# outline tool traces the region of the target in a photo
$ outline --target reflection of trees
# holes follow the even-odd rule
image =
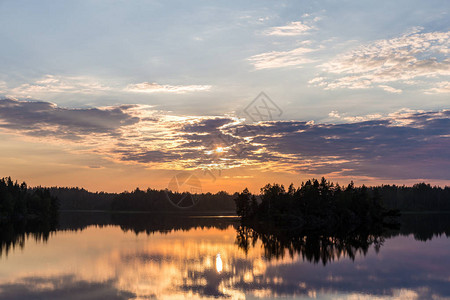
[[[119,226],[124,232],[131,231],[137,234],[142,233],[148,234],[157,233],[166,233],[179,230],[186,231],[197,228],[215,228],[224,230],[231,225],[236,226],[236,218],[217,218],[205,216],[193,216],[182,214],[128,213],[79,212],[59,213],[58,227],[55,220],[43,220],[37,219],[23,220],[19,222],[9,222],[0,225],[0,256],[5,252],[6,256],[12,248],[20,247],[22,249],[25,245],[27,238],[32,237],[34,240],[46,242],[51,234],[58,231],[80,231],[85,229],[90,226]]]
[[[91,212],[68,212],[60,214],[59,226],[58,230],[82,230],[90,226],[118,226],[124,231],[131,231],[137,234],[142,233],[151,234],[156,232],[161,233],[166,233],[175,230],[180,230],[185,231],[196,228],[211,228],[226,229],[228,226],[236,224],[236,218],[219,218],[212,216],[191,215],[179,213],[170,213],[166,214],[156,213],[113,213]]]
[[[430,240],[434,237],[442,235],[450,236],[450,214],[437,214],[405,214],[400,219],[401,226],[397,228],[386,228],[382,226],[362,227],[355,229],[347,230],[343,228],[333,230],[305,231],[291,230],[287,228],[279,228],[262,223],[252,224],[248,226],[242,225],[238,227],[236,237],[236,244],[246,253],[260,241],[267,259],[277,259],[282,258],[287,254],[291,257],[299,253],[304,260],[315,263],[321,262],[325,264],[334,260],[338,260],[342,257],[349,257],[353,261],[358,253],[366,255],[372,245],[378,253],[385,239],[401,235],[413,235],[416,240],[425,241]]]
[[[55,223],[47,221],[41,220],[23,220],[19,222],[15,222],[5,223],[0,226],[0,257],[4,253],[8,256],[9,251],[17,247],[24,248],[26,238],[32,237],[35,241],[39,241],[46,242],[48,239],[51,233],[55,231],[56,229]]]
[[[450,236],[450,214],[405,214],[400,218],[401,226],[400,230],[377,231],[372,229],[356,230],[349,232],[340,231],[328,232],[301,232],[296,230],[288,231],[276,230],[272,228],[238,226],[234,218],[201,218],[188,216],[181,214],[153,214],[149,213],[135,214],[131,213],[117,214],[87,212],[71,213],[61,213],[58,226],[53,222],[44,222],[36,220],[22,220],[21,222],[7,223],[0,225],[0,254],[7,253],[13,248],[18,247],[23,248],[27,238],[31,237],[37,241],[46,241],[51,234],[61,230],[66,231],[83,230],[89,226],[119,226],[124,231],[130,231],[149,234],[157,232],[166,233],[175,230],[187,231],[196,228],[212,228],[225,229],[231,225],[237,228],[236,241],[239,247],[245,251],[254,246],[258,240],[262,241],[268,259],[280,258],[287,254],[292,255],[301,254],[304,259],[316,263],[320,261],[324,263],[346,256],[354,258],[357,253],[365,254],[370,247],[380,248],[384,238],[413,234],[415,239],[423,241],[431,240],[435,236],[445,235]]]
[[[197,228],[215,228],[225,230],[228,226],[236,224],[236,220],[233,218],[219,218],[201,217],[189,216],[181,214],[166,214],[168,215],[160,214],[112,214],[111,218],[114,224],[119,225],[123,231],[132,231],[137,234],[143,232],[149,234],[157,232],[162,233],[166,233],[179,230],[186,231]]]
[[[402,225],[399,232],[395,231],[390,233],[389,238],[390,235],[395,236],[400,234],[406,236],[412,234],[416,240],[425,241],[430,240],[434,237],[444,235],[450,238],[450,213],[413,213],[409,214],[403,214],[400,219]]]
[[[299,253],[304,260],[315,263],[322,262],[324,265],[329,262],[342,257],[350,257],[353,261],[358,253],[366,255],[372,244],[377,252],[383,244],[384,238],[381,234],[380,228],[362,228],[349,232],[340,231],[334,232],[295,232],[264,227],[260,225],[252,227],[241,225],[237,230],[236,244],[247,253],[249,248],[255,246],[258,240],[261,241],[265,256],[269,260],[282,258],[287,254],[292,257]]]

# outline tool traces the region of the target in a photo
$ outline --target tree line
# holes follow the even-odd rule
[[[386,207],[392,209],[398,209],[404,211],[450,211],[450,187],[447,186],[443,188],[435,186],[433,187],[429,184],[423,183],[413,184],[412,187],[393,185],[385,185],[369,188],[369,193],[378,193]]]
[[[210,193],[193,194],[187,193],[179,193],[166,190],[157,190],[153,189],[141,190],[138,188],[131,192],[124,192],[117,195],[111,203],[111,210],[116,211],[179,211],[184,209],[187,211],[205,212],[209,211],[222,212],[227,212],[234,211],[235,207],[233,199],[234,199],[235,195],[231,195],[223,191],[214,194]]]
[[[121,193],[90,192],[82,188],[72,187],[51,187],[49,191],[61,201],[60,210],[94,210],[117,211],[155,211],[159,212],[166,211],[180,211],[180,209],[187,211],[204,211],[227,212],[235,212],[234,196],[238,194],[229,194],[223,191],[214,194],[210,193],[193,194],[187,193],[179,193],[166,190],[158,190],[149,188],[145,190],[137,188],[132,191],[125,191]]]
[[[57,215],[59,207],[59,203],[57,197],[51,195],[50,190],[42,187],[32,188],[28,188],[27,184],[24,182],[20,184],[17,181],[13,182],[11,178],[8,177],[0,179],[0,221],[3,222],[15,221],[25,219],[55,219]]]
[[[49,198],[48,192],[59,200],[59,209],[64,210],[149,211],[180,211],[179,206],[186,208],[194,201],[195,205],[184,211],[232,212],[236,210],[235,198],[239,196],[239,193],[230,194],[225,192],[193,194],[185,193],[178,193],[166,190],[149,189],[143,190],[137,188],[131,192],[127,191],[120,193],[90,192],[82,188],[74,187],[64,187],[38,188],[33,201],[27,200],[29,204],[25,205],[24,194],[20,184],[13,183],[11,179],[3,178],[2,189],[6,191],[6,186],[10,186],[11,191],[0,193],[0,215],[4,219],[11,215],[26,215],[42,203],[36,201],[37,197]],[[354,205],[358,209],[365,205],[370,204],[365,200],[360,201],[356,199],[376,198],[375,203],[381,204],[387,209],[397,209],[403,211],[450,211],[450,187],[442,188],[423,183],[416,184],[411,187],[392,185],[384,185],[372,187],[355,187],[353,183],[343,187],[332,183],[327,187],[319,180],[308,180],[303,188],[295,188],[292,184],[286,191],[282,192],[285,188],[281,185],[275,184],[265,186],[260,194],[255,195],[256,201],[261,202],[263,197],[267,198],[271,192],[280,199],[265,202],[263,206],[273,202],[273,208],[282,211],[284,204],[290,205],[288,199],[294,193],[305,193],[303,197],[305,208],[313,210],[325,203],[335,196],[348,205]],[[319,193],[323,196],[318,201],[307,200]],[[35,189],[30,189],[23,183],[23,187],[28,190],[28,194],[32,193]],[[360,197],[355,194],[364,193]],[[345,202],[342,198],[348,198]],[[39,208],[38,210],[47,210]]]

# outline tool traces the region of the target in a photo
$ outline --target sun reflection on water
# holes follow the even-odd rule
[[[220,253],[216,255],[216,269],[218,273],[222,272],[223,267],[222,260],[220,254]]]

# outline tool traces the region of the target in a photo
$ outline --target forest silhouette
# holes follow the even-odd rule
[[[0,179],[0,220],[2,223],[11,221],[15,221],[25,219],[33,219],[46,220],[55,219],[57,215],[59,207],[59,203],[57,197],[51,195],[50,189],[40,187],[34,188],[28,188],[27,184],[24,182],[19,185],[17,181],[13,182],[11,178],[10,177]]]
[[[58,198],[61,210],[95,210],[118,211],[153,211],[157,212],[170,211],[180,211],[179,207],[173,205],[168,201],[168,197],[174,202],[188,195],[196,198],[198,204],[184,211],[189,212],[207,211],[212,212],[235,212],[236,208],[234,200],[239,194],[222,191],[215,193],[202,193],[193,195],[188,193],[181,193],[165,190],[148,189],[144,190],[137,188],[132,191],[127,191],[120,193],[90,192],[82,188],[74,187],[53,187],[49,188],[51,195]],[[450,211],[450,187],[439,187],[424,183],[419,183],[412,186],[385,185],[369,187],[364,187],[369,196],[377,193],[383,205],[388,209],[397,209],[403,211]],[[335,185],[330,189],[334,190],[339,188],[344,191],[345,187]],[[354,187],[356,191],[363,187]],[[281,186],[276,183],[271,186]],[[261,195],[255,195],[259,200]],[[309,181],[314,184],[314,179]]]
[[[399,215],[399,209],[387,209],[384,205],[378,189],[370,190],[364,186],[356,188],[352,181],[345,189],[328,181],[323,176],[320,182],[316,179],[309,180],[301,184],[300,188],[295,188],[292,183],[286,191],[283,185],[275,184],[268,184],[261,189],[259,200],[246,189],[235,198],[236,212],[243,222],[255,221],[275,224],[276,226],[289,228],[289,230],[308,229],[314,230],[319,229],[352,228],[364,225],[386,224],[391,219]]]

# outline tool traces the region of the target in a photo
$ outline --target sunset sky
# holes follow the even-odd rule
[[[446,0],[414,1],[119,1],[0,1],[0,177],[9,176],[34,186],[80,186],[92,191],[120,192],[138,187],[164,189],[178,173],[191,174],[198,178],[201,191],[239,191],[248,186],[253,193],[268,182],[300,184],[303,179],[322,176],[345,185],[352,179],[357,184],[411,184],[422,181],[443,186],[450,184],[450,2]]]

